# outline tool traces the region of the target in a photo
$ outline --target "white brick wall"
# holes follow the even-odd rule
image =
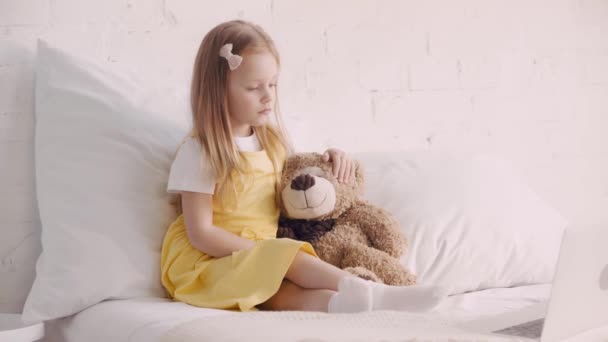
[[[522,169],[530,184],[550,203],[575,222],[608,222],[608,47],[608,2],[604,0],[456,1],[345,0],[313,1],[277,0],[224,2],[183,0],[0,0],[0,311],[20,311],[34,274],[34,260],[40,251],[40,225],[35,202],[33,162],[33,53],[36,37],[46,37],[92,54],[106,61],[185,86],[196,50],[205,32],[224,19],[243,18],[259,23],[275,38],[282,57],[281,94],[282,108],[288,122],[299,123],[292,132],[300,136],[314,127],[319,136],[319,141],[299,140],[300,150],[318,150],[331,145],[350,151],[403,147],[420,147],[489,152],[506,157]]]

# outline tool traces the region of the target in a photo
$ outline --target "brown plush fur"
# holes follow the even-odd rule
[[[321,259],[363,278],[392,285],[415,285],[416,277],[399,263],[399,259],[406,251],[407,241],[399,229],[398,222],[386,211],[359,198],[363,190],[363,174],[358,162],[354,161],[356,168],[356,179],[354,184],[338,183],[331,170],[332,166],[331,162],[324,162],[321,155],[316,153],[300,153],[289,157],[284,167],[281,182],[281,218],[279,224],[278,238],[285,237],[310,242]],[[335,197],[335,204],[329,205],[324,202]]]

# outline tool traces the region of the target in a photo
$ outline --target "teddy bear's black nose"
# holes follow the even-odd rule
[[[315,185],[315,181],[314,177],[313,177],[308,174],[302,174],[293,179],[291,183],[291,188],[295,190],[298,190],[305,191]]]

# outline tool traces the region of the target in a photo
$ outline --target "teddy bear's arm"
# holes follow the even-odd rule
[[[384,209],[374,206],[364,201],[358,200],[346,214],[348,221],[360,227],[369,240],[373,247],[383,251],[394,257],[398,258],[404,254],[407,246],[407,240],[399,228],[399,224],[393,216]]]

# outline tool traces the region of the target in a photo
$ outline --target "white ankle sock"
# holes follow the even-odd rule
[[[330,299],[328,306],[328,313],[349,313],[367,311],[371,311],[373,306],[372,297],[372,288],[365,283],[363,279],[353,276],[349,276],[341,279],[338,285],[338,290]]]
[[[342,278],[338,286],[338,292],[332,296],[328,304],[328,312],[333,313],[345,313],[375,310],[392,310],[403,311],[422,312],[430,310],[437,306],[447,295],[447,290],[440,286],[412,285],[414,286],[391,286],[368,281],[354,276]]]

